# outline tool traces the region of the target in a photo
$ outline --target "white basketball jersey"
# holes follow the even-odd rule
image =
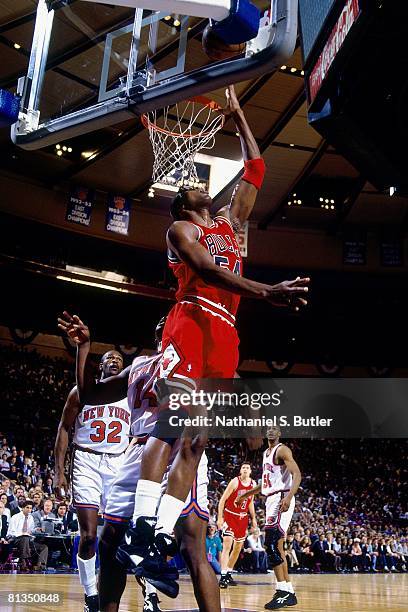
[[[128,405],[131,410],[131,435],[140,437],[145,434],[150,434],[155,426],[158,414],[157,399],[153,390],[153,386],[157,378],[160,360],[163,355],[160,354],[149,357],[138,357],[134,359],[129,373],[128,384]]]
[[[263,463],[262,486],[262,494],[267,496],[276,493],[289,491],[292,485],[292,476],[288,469],[285,465],[278,465],[274,462],[278,448],[283,445],[279,442],[272,450],[268,448],[263,454]]]
[[[130,421],[131,415],[126,398],[118,402],[102,405],[85,405],[76,419],[73,440],[74,444],[78,446],[91,449],[101,453],[120,454],[124,452],[129,443]]]

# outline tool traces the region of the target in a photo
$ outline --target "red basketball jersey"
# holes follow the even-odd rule
[[[178,288],[175,299],[179,302],[195,303],[205,310],[209,310],[211,313],[226,319],[230,324],[235,325],[235,315],[237,311],[240,299],[239,295],[230,292],[213,286],[205,282],[187,265],[183,262],[169,249],[168,253],[169,265],[178,280]],[[198,232],[198,240],[207,250],[213,258],[215,264],[228,269],[235,274],[242,275],[242,259],[232,226],[226,218],[221,216],[213,217],[213,223],[210,227],[194,224]]]
[[[238,485],[237,489],[233,492],[227,500],[225,506],[225,510],[229,511],[235,514],[240,513],[248,513],[248,508],[253,498],[253,496],[248,497],[237,506],[235,503],[237,496],[247,492],[256,486],[255,481],[251,480],[249,485],[244,486],[240,478],[238,477]]]

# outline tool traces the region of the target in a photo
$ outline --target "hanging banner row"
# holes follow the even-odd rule
[[[68,221],[86,226],[90,226],[92,210],[95,200],[95,191],[89,188],[77,186],[72,188],[70,192],[67,204],[66,220]],[[130,200],[126,197],[108,194],[107,198],[105,227],[106,231],[127,235],[129,230],[130,210]]]

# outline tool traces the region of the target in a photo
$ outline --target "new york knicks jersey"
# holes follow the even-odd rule
[[[263,464],[262,487],[262,494],[268,496],[280,492],[285,492],[289,491],[292,485],[292,476],[285,464],[279,466],[275,461],[277,451],[282,444],[281,442],[272,449],[272,450],[268,448],[263,454]]]
[[[74,444],[80,447],[89,448],[101,453],[119,454],[123,453],[129,444],[130,416],[127,399],[121,401],[109,404],[99,405],[85,405],[79,414],[76,419],[73,440]]]
[[[238,295],[211,285],[202,280],[190,267],[180,260],[174,252],[168,249],[169,265],[178,280],[178,288],[175,299],[179,302],[195,303],[204,310],[208,309],[213,313],[232,318],[234,323],[240,299]],[[242,275],[242,259],[232,226],[226,217],[215,216],[211,226],[207,227],[193,223],[198,233],[198,241],[209,253],[213,259],[215,264],[236,274]]]
[[[153,389],[153,385],[156,380],[162,355],[161,354],[148,357],[138,357],[134,359],[129,373],[128,384],[128,405],[131,411],[131,434],[134,436],[141,436],[145,434],[150,434],[156,424],[158,411],[157,404],[157,399]]]

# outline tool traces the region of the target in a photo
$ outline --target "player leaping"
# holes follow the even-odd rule
[[[230,205],[223,208],[213,217],[210,212],[212,201],[208,193],[197,190],[182,190],[172,203],[171,211],[174,221],[169,229],[167,237],[170,265],[178,280],[177,303],[170,311],[163,334],[163,356],[160,376],[180,389],[195,387],[192,379],[209,378],[232,378],[238,364],[238,337],[235,327],[235,316],[241,296],[265,299],[278,306],[291,306],[297,309],[306,303],[309,279],[304,277],[270,286],[241,277],[242,261],[235,233],[248,218],[253,208],[264,174],[264,164],[257,144],[238,102],[234,89],[229,87],[226,112],[232,116],[240,135],[245,167],[245,172],[234,194]],[[136,571],[140,575],[155,571],[161,574],[165,565],[159,561],[174,549],[170,537],[193,481],[206,441],[205,431],[194,437],[184,437],[178,454],[172,466],[172,477],[158,508],[155,539]],[[144,450],[140,479],[137,487],[135,507],[139,515],[135,527],[129,529],[126,540],[132,543],[122,547],[131,559],[133,544],[139,551],[139,544],[156,513],[161,483],[174,441],[156,430],[149,439]]]
[[[271,427],[267,432],[268,448],[263,455],[263,465],[262,484],[238,496],[235,504],[240,504],[249,497],[262,492],[266,497],[265,546],[269,557],[269,561],[274,570],[276,578],[276,592],[272,600],[265,605],[265,609],[273,610],[296,605],[297,601],[292,584],[289,579],[287,562],[283,546],[284,537],[288,530],[295,506],[295,495],[301,482],[301,473],[290,449],[279,441],[281,434],[279,427]]]

